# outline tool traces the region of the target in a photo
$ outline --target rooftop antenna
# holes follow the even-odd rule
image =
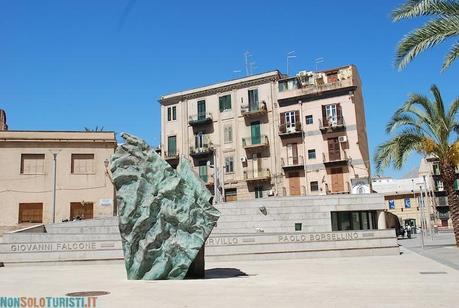
[[[256,65],[255,66],[256,62],[251,62],[250,61],[249,66],[250,75],[253,75],[253,70],[258,67]]]
[[[289,60],[292,58],[296,58],[296,55],[294,55],[295,51],[291,51],[287,53],[287,75],[289,75]]]
[[[316,72],[318,71],[318,67],[320,63],[324,63],[325,61],[323,57],[320,57],[315,59],[316,68]]]
[[[245,61],[246,75],[249,76],[249,57],[251,57],[252,56],[249,51],[247,51],[243,53]]]

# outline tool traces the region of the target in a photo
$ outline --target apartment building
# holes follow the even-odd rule
[[[434,214],[434,219],[436,224],[440,227],[448,228],[452,228],[452,224],[449,207],[447,193],[444,187],[443,183],[441,179],[441,175],[438,158],[434,157],[427,157],[420,160],[419,175],[426,178],[427,187],[429,191],[433,196],[434,204],[436,210]],[[459,190],[459,184],[458,186],[459,176],[459,168],[456,168],[456,175],[457,179],[454,183],[455,190]]]
[[[114,212],[114,189],[107,171],[109,160],[116,147],[116,141],[114,132],[86,132],[8,131],[0,131],[0,226],[12,226],[23,223],[49,223],[54,221],[59,222],[63,220],[79,218],[83,219],[112,216]],[[55,207],[52,206],[55,199]]]
[[[182,157],[191,160],[197,173],[212,190],[214,182],[212,166],[223,167],[222,185],[226,201],[279,196],[343,193],[370,193],[368,148],[360,80],[356,69],[353,65],[320,72],[301,72],[293,77],[287,77],[278,71],[274,71],[162,96],[160,100],[162,125],[161,140],[164,158],[174,167]]]

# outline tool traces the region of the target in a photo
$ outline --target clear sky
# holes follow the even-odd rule
[[[440,73],[441,62],[451,42],[424,53],[402,72],[397,71],[393,66],[395,46],[403,35],[425,20],[392,23],[389,17],[391,10],[400,4],[402,0],[374,1],[353,0],[311,1],[188,1],[108,0],[53,1],[43,0],[16,1],[0,0],[0,108],[6,109],[10,130],[79,130],[104,126],[105,130],[125,131],[137,134],[153,144],[159,144],[160,134],[159,97],[164,94],[243,76],[245,72],[243,53],[248,50],[256,64],[255,73],[276,69],[286,72],[286,54],[295,49],[297,57],[291,60],[291,72],[302,70],[315,70],[315,59],[322,56],[326,62],[319,64],[319,70],[353,63],[357,65],[362,79],[370,150],[372,155],[376,146],[386,138],[384,128],[393,111],[413,92],[427,93],[432,83],[438,84],[447,103],[459,95],[459,63],[454,64],[446,73]],[[419,164],[419,157],[413,156],[402,171],[386,170],[385,175],[400,176]]]

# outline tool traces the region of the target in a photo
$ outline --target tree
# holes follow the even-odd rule
[[[436,45],[441,43],[447,39],[459,36],[459,0],[408,0],[403,4],[392,12],[392,18],[395,22],[406,19],[422,16],[430,16],[432,18],[422,26],[407,34],[399,43],[396,54],[396,64],[401,70],[418,55],[425,50]],[[459,55],[459,40],[453,44],[442,65],[442,70],[447,69]]]
[[[456,176],[455,168],[459,163],[459,143],[457,134],[459,130],[459,124],[456,119],[459,109],[459,97],[454,100],[448,110],[446,110],[439,90],[434,84],[431,88],[433,100],[419,94],[411,94],[408,99],[394,114],[386,127],[386,134],[393,134],[390,139],[378,146],[374,159],[378,173],[391,164],[397,169],[401,168],[410,154],[416,152],[422,155],[436,157],[439,161],[441,179],[447,192],[454,232],[457,246],[459,246],[459,197],[454,188]]]

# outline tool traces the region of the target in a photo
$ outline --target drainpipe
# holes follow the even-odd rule
[[[275,104],[273,97],[274,86],[276,85],[276,81],[274,80],[271,84],[271,94],[272,114],[272,123],[273,123],[272,127],[273,151],[275,153],[272,153],[274,157],[274,168],[275,172],[274,177],[275,190],[276,192],[275,196],[279,196],[278,183],[278,178],[279,174],[277,166],[277,158],[276,143],[275,116],[274,108]]]

